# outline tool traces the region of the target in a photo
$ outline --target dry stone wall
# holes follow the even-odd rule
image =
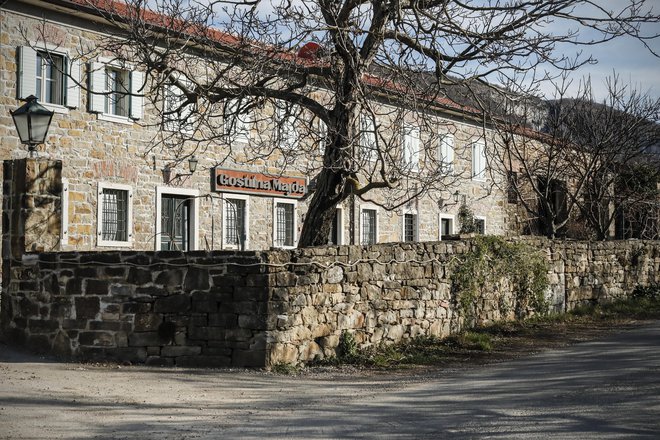
[[[378,345],[423,335],[444,336],[461,329],[466,321],[457,300],[452,281],[452,270],[475,244],[470,240],[458,241],[330,247],[256,252],[189,252],[28,253],[11,266],[10,281],[3,291],[2,325],[5,341],[68,357],[95,359],[115,359],[161,365],[200,366],[260,366],[303,362],[334,355],[342,331],[351,332],[360,346]],[[648,285],[660,282],[660,242],[628,241],[594,243],[532,239],[526,242],[546,255],[549,263],[547,299],[554,311],[563,311],[585,303],[606,302],[629,295],[638,285]],[[495,279],[477,306],[477,322],[512,318],[515,296],[508,284]]]

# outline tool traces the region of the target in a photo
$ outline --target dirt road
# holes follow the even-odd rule
[[[497,364],[460,371],[432,371],[413,374],[400,373],[326,372],[287,376],[255,371],[164,369],[50,362],[22,354],[0,345],[0,439],[111,439],[155,438],[159,439],[366,438],[624,438],[656,438],[660,429],[660,321],[600,339]]]

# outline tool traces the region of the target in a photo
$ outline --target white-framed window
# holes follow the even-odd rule
[[[450,214],[439,214],[439,224],[438,239],[442,240],[449,235],[455,234],[455,216]]]
[[[328,238],[328,244],[339,245],[344,244],[343,233],[344,221],[343,217],[344,211],[342,207],[337,207],[333,221],[332,229]]]
[[[377,149],[376,126],[374,119],[370,116],[364,115],[360,115],[360,132],[359,141],[360,157],[365,159],[368,161],[374,161],[377,157]]]
[[[18,81],[17,94],[19,99],[25,99],[31,95],[36,96],[41,104],[58,113],[67,113],[69,108],[75,108],[79,106],[80,96],[80,89],[77,83],[80,79],[80,63],[76,60],[71,60],[68,54],[51,45],[42,43],[38,46],[21,46],[17,47],[18,57],[18,68],[17,77]]]
[[[185,104],[187,97],[180,87],[174,84],[165,84],[163,92],[163,110],[162,115],[163,125],[163,129],[167,131],[176,132],[190,133],[194,132],[195,124],[194,111],[195,113],[195,104]]]
[[[250,131],[252,119],[250,112],[242,107],[245,106],[245,102],[238,99],[231,99],[225,102],[224,117],[223,126],[224,134],[229,140],[245,143],[249,142],[250,138]]]
[[[292,248],[296,246],[297,238],[297,202],[287,199],[279,199],[275,198],[273,201],[273,246],[281,248]]]
[[[486,164],[485,145],[483,141],[479,141],[472,144],[472,176],[473,180],[486,180]]]
[[[97,209],[97,246],[113,246],[122,247],[131,246],[133,241],[132,226],[132,203],[133,191],[131,186],[119,184],[99,182],[98,186]]]
[[[360,207],[360,245],[367,245],[376,244],[378,241],[378,208],[373,205],[364,205]]]
[[[199,217],[199,190],[158,186],[156,190],[155,242],[154,246],[155,250],[173,250],[190,251],[198,249],[199,231],[198,221]]]
[[[223,201],[223,249],[232,249],[245,250],[249,249],[249,197],[247,196],[232,194],[224,194],[222,199]]]
[[[418,230],[419,224],[418,215],[416,210],[407,209],[403,211],[402,220],[402,237],[404,242],[411,242],[419,240]]]
[[[285,101],[277,100],[279,101],[275,101],[275,114],[277,138],[277,142],[280,148],[292,150],[296,148],[298,143],[298,134],[295,123],[298,110],[296,106]]]
[[[421,141],[419,128],[407,124],[403,126],[402,133],[402,158],[404,167],[413,171],[417,171],[419,168],[420,151]]]
[[[439,143],[439,155],[438,160],[441,165],[441,171],[447,173],[452,173],[454,170],[454,136],[450,134],[444,134],[440,136]]]
[[[123,123],[132,123],[130,119],[141,119],[143,114],[143,99],[142,95],[144,83],[144,74],[136,70],[130,70],[125,66],[100,59],[99,61],[91,62],[89,67],[90,83],[89,111],[98,114],[99,119]]]
[[[475,216],[475,232],[482,235],[486,234],[486,217],[482,216]]]

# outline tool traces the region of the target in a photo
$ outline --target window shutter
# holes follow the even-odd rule
[[[78,83],[80,80],[80,62],[77,60],[71,60],[65,57],[65,61],[68,71],[64,79],[65,85],[64,89],[66,98],[65,102],[67,107],[72,108],[78,108],[80,101],[80,90]]]
[[[105,106],[106,96],[102,93],[106,92],[106,79],[105,64],[98,62],[91,62],[89,65],[89,112],[104,113],[105,111]]]
[[[17,94],[19,99],[24,99],[31,95],[37,95],[36,84],[37,53],[33,48],[25,46],[20,46],[18,49],[18,62],[19,60],[17,76],[18,74],[18,87]]]
[[[454,157],[454,139],[452,135],[444,135],[441,139],[440,160],[442,164],[443,169],[450,171],[453,169]]]
[[[144,93],[143,85],[144,79],[144,74],[139,71],[132,71],[130,74],[130,117],[133,119],[141,119],[143,115],[143,98],[142,94]]]
[[[476,178],[481,179],[485,178],[485,170],[486,164],[485,151],[485,147],[483,143],[479,142],[473,144],[473,177]]]

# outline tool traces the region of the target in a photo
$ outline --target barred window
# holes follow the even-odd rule
[[[475,222],[476,232],[479,234],[484,235],[485,233],[485,219],[483,219],[475,218]]]
[[[243,247],[246,239],[246,230],[245,226],[246,210],[246,201],[242,199],[225,199],[225,243],[230,246]]]
[[[294,204],[290,203],[278,202],[280,203],[276,203],[275,212],[275,230],[274,245],[277,247],[289,247],[294,246]]]
[[[404,241],[416,241],[417,237],[417,215],[412,213],[405,213],[404,216]]]
[[[363,209],[361,217],[361,227],[362,231],[361,238],[361,244],[366,245],[375,244],[377,239],[376,233],[377,221],[377,213],[375,209]]]
[[[122,185],[115,185],[109,186],[99,185],[98,214],[98,227],[99,245],[127,245],[131,236],[131,192],[130,187],[126,187]]]

